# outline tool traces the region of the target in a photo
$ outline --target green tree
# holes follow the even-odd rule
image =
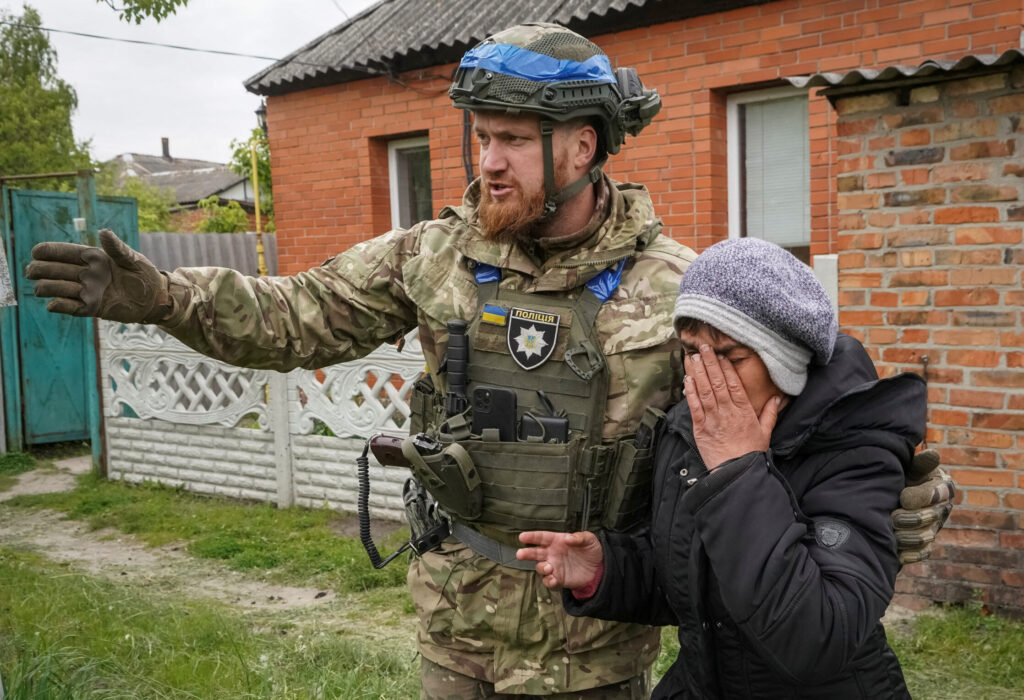
[[[260,128],[253,128],[247,140],[231,140],[232,155],[227,167],[237,174],[245,177],[251,181],[252,177],[252,160],[251,149],[255,146],[257,171],[260,199],[260,209],[263,219],[261,223],[264,231],[275,232],[272,185],[269,147],[266,137]]]
[[[95,178],[97,194],[130,197],[137,199],[139,232],[150,232],[155,231],[168,232],[177,230],[172,223],[172,209],[177,205],[173,192],[168,188],[161,188],[147,183],[135,177],[125,177],[119,186],[117,179],[117,174],[113,162],[108,162],[102,166]]]
[[[225,205],[220,205],[218,195],[212,195],[197,202],[198,207],[205,212],[205,218],[198,223],[195,229],[196,233],[229,233],[244,232],[248,230],[249,224],[248,216],[237,201],[230,201]]]
[[[169,189],[156,187],[136,178],[127,178],[121,188],[113,193],[117,195],[136,198],[138,205],[139,232],[151,232],[155,231],[166,232],[176,231],[176,227],[172,223],[171,209],[177,204],[173,194]]]
[[[123,0],[119,2],[112,0],[98,0],[96,1],[107,5],[118,13],[119,19],[140,24],[143,19],[149,17],[158,22],[175,13],[178,9],[186,6],[189,0]]]
[[[50,44],[47,34],[40,29],[41,19],[37,11],[26,4],[20,17],[0,9],[0,72],[0,156],[0,174],[9,175],[69,171],[90,166],[89,144],[75,142],[70,117],[77,107],[77,96],[74,89],[59,77],[57,71],[57,54]],[[32,181],[32,187],[54,188],[60,183],[53,180]]]

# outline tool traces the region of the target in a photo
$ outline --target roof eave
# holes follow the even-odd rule
[[[1007,72],[1016,65],[1024,63],[1024,49],[1012,48],[999,55],[968,55],[956,60],[927,60],[916,67],[892,66],[881,70],[857,69],[844,74],[830,73],[819,73],[808,76],[795,76],[786,79],[795,86],[802,88],[822,87],[818,94],[825,96],[834,104],[837,99],[853,95],[860,95],[894,89],[908,89],[922,85],[959,80],[969,75],[976,76]]]
[[[246,80],[243,84],[248,91],[261,96],[281,95],[313,88],[376,77],[394,75],[411,70],[430,68],[455,62],[473,45],[485,37],[472,37],[467,41],[456,41],[452,45],[424,46],[417,50],[401,47],[388,54],[378,57],[381,68],[375,71],[362,70],[356,65],[326,68],[311,74],[286,77],[280,80],[269,77],[296,60],[303,52],[313,50],[324,41],[386,4],[382,2],[372,6],[347,22],[331,30]],[[631,0],[622,10],[610,8],[602,14],[591,12],[582,18],[575,15],[566,23],[567,27],[587,37],[591,37],[731,10],[749,6],[766,4],[775,0],[709,0],[699,3],[685,3],[674,0]]]

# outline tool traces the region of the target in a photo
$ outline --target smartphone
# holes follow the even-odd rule
[[[472,432],[479,435],[487,428],[499,430],[499,441],[513,441],[517,439],[516,433],[517,417],[517,399],[515,391],[504,388],[488,386],[478,386],[473,389],[472,396]]]

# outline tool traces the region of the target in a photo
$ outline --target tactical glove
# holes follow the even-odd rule
[[[900,496],[901,507],[894,512],[892,518],[898,546],[900,564],[909,564],[927,559],[936,535],[943,525],[952,509],[955,492],[955,484],[949,475],[939,467],[939,456],[936,450],[930,448],[916,455],[906,474],[906,486]]]
[[[36,280],[35,293],[36,297],[54,297],[47,305],[48,311],[76,316],[93,316],[126,323],[157,323],[167,318],[173,309],[167,278],[146,258],[126,245],[109,228],[99,231],[101,248],[61,242],[46,242],[38,244],[32,249],[33,262],[28,265],[25,272],[27,279]]]

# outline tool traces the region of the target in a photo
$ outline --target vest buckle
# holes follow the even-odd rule
[[[605,362],[603,357],[592,345],[586,338],[576,346],[565,351],[564,359],[568,367],[578,376],[585,381],[589,381],[594,375],[603,369]],[[585,356],[589,368],[585,369],[579,366],[575,358]]]

